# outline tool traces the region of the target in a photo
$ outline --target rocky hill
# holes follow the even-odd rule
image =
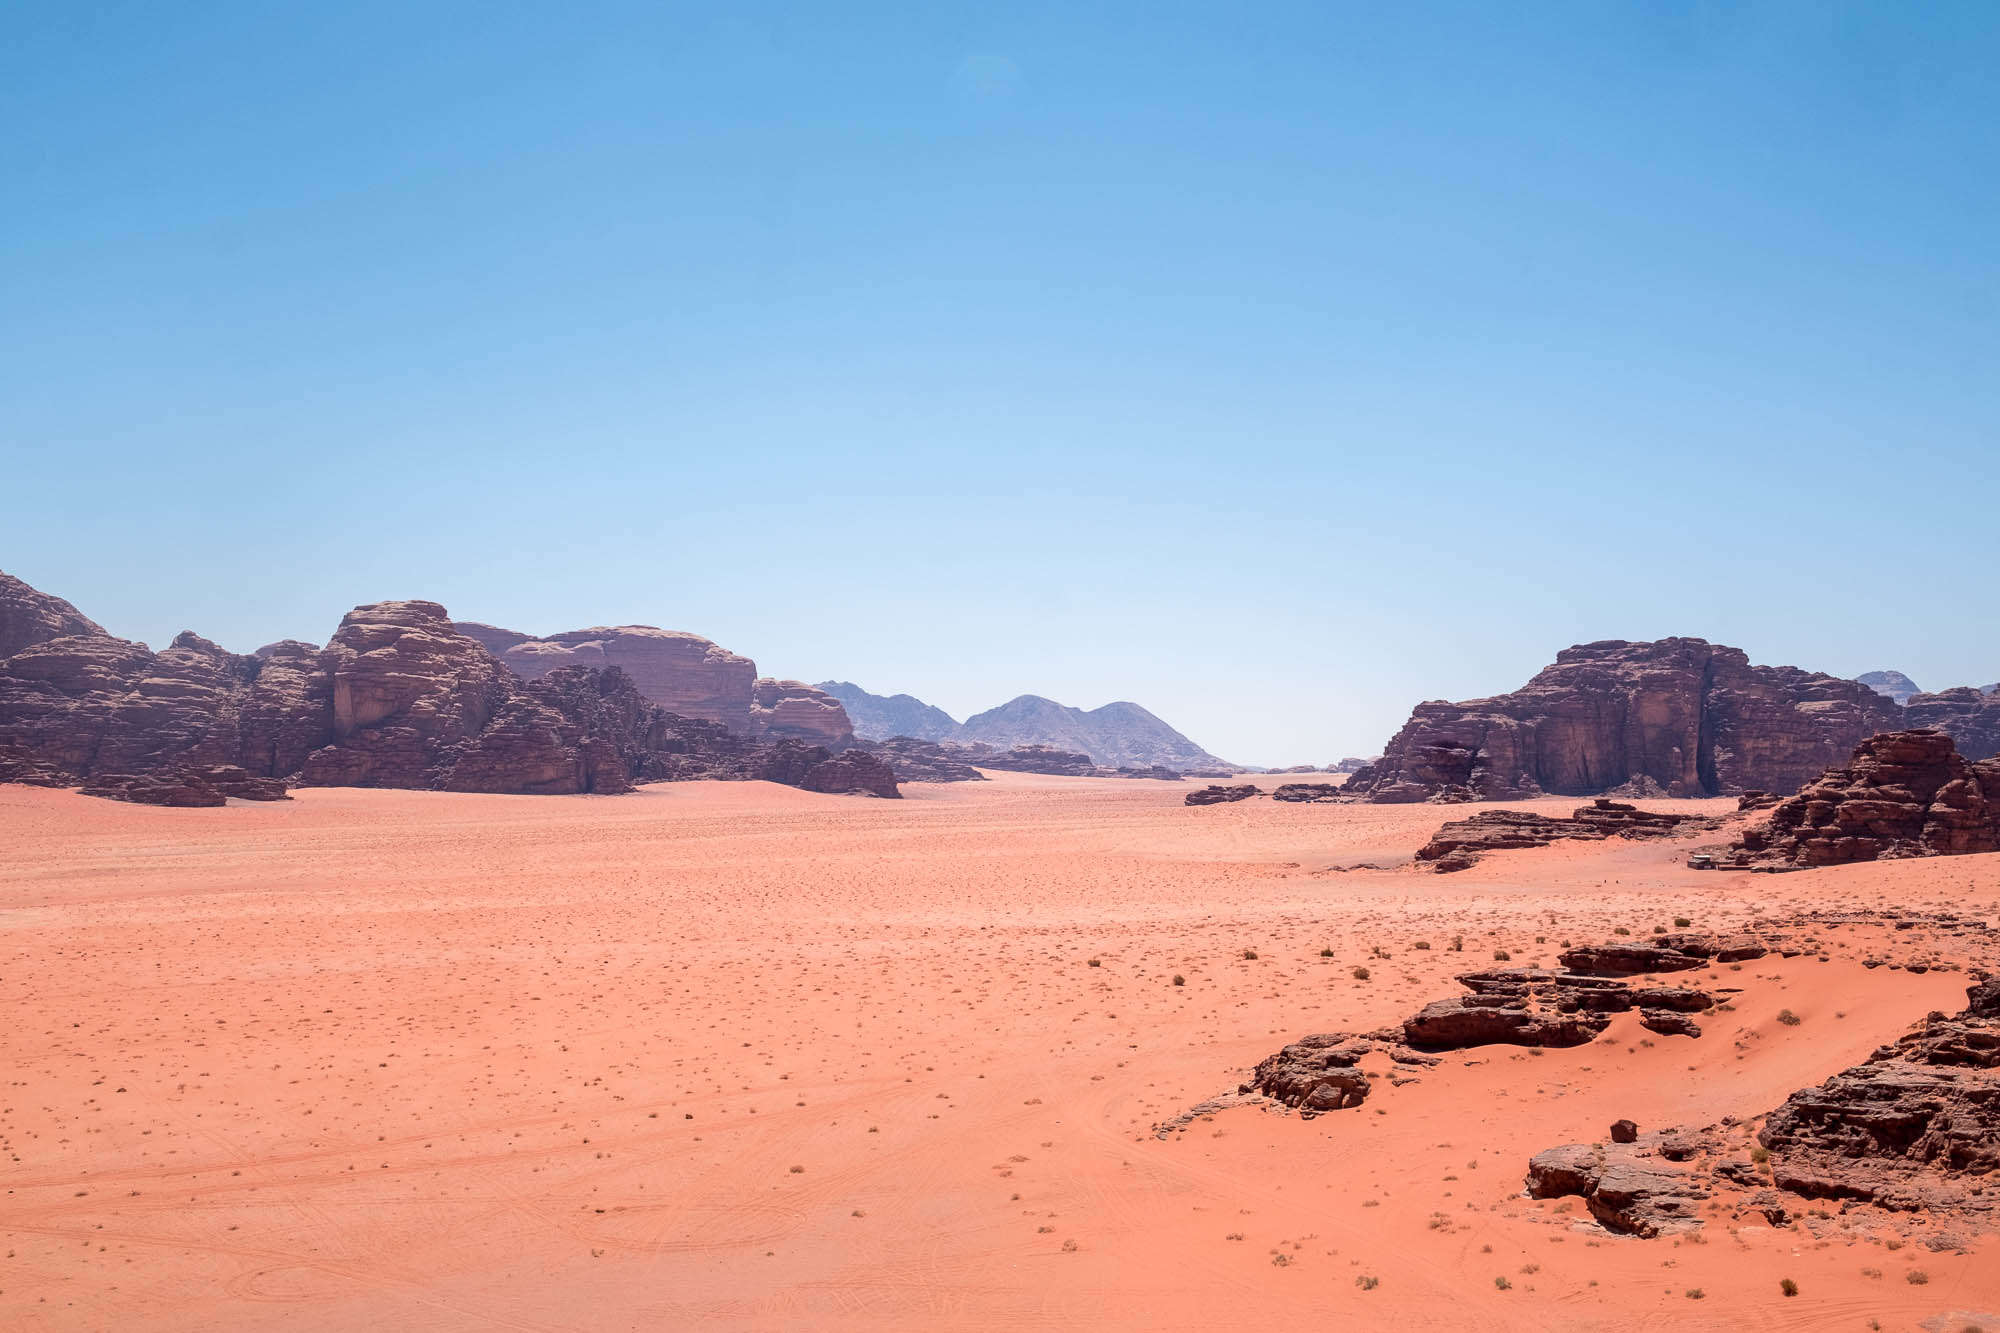
[[[523,679],[532,680],[568,665],[618,666],[633,680],[642,696],[680,716],[717,722],[739,734],[777,739],[787,737],[835,747],[855,735],[847,714],[837,699],[804,682],[757,677],[756,663],[695,634],[642,625],[603,626],[569,631],[541,637],[478,622],[458,621],[452,627],[459,633],[477,640]]]
[[[1089,755],[1098,765],[1109,767],[1163,767],[1179,769],[1226,766],[1226,761],[1216,758],[1144,708],[1131,702],[1114,702],[1090,711],[1069,707],[1039,696],[1024,695],[966,720],[959,738],[1005,748],[1038,744]]]
[[[96,792],[165,804],[209,803],[220,782],[232,794],[281,794],[281,784],[369,786],[535,794],[623,792],[637,781],[676,777],[762,778],[814,789],[897,795],[889,767],[869,755],[835,757],[828,749],[796,738],[746,736],[714,720],[677,714],[646,699],[616,662],[565,662],[524,681],[476,638],[457,632],[442,606],[424,600],[358,606],[343,619],[325,648],[290,640],[241,656],[187,631],[160,653],[108,634],[64,602],[10,579],[0,586],[0,625],[12,650],[0,660],[0,779],[88,787]],[[781,681],[767,706],[778,714],[793,702]]]
[[[1652,642],[1604,641],[1572,647],[1515,693],[1457,703],[1423,702],[1385,749],[1384,758],[1351,776],[1347,790],[1377,802],[1524,798],[1543,794],[1586,795],[1614,793],[1696,796],[1759,790],[1787,793],[1842,761],[1864,737],[1903,726],[1902,708],[1864,684],[1795,668],[1752,665],[1743,651],[1694,638],[1673,638]]]
[[[1865,673],[1855,678],[1858,683],[1865,685],[1900,704],[1906,704],[1912,696],[1922,692],[1920,687],[1905,674],[1894,670],[1879,670]]]
[[[958,740],[962,725],[943,710],[905,693],[886,696],[874,694],[850,682],[821,681],[817,688],[839,701],[845,708],[856,736],[866,740],[884,740],[899,737],[930,741]]]

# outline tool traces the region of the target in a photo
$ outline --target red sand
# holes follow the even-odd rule
[[[1684,914],[1706,929],[1820,905],[1996,911],[2000,857],[1955,858],[1774,877],[1686,872],[1673,844],[1579,844],[1497,855],[1459,876],[1327,868],[1405,859],[1451,811],[1430,807],[1182,805],[1183,784],[1001,776],[993,783],[911,788],[903,803],[820,796],[762,784],[676,784],[605,800],[308,789],[293,803],[172,812],[0,786],[1,1001],[0,1328],[174,1329],[1481,1328],[1999,1328],[2000,1243],[1932,1253],[1920,1220],[1819,1218],[1783,1231],[1715,1221],[1695,1241],[1621,1239],[1580,1221],[1581,1207],[1520,1198],[1526,1157],[1629,1116],[1648,1128],[1755,1114],[1860,1057],[1931,1009],[1961,1006],[1964,974],[1860,967],[1885,932],[1829,931],[1832,959],[1761,960],[1713,978],[1748,992],[1698,1040],[1650,1037],[1626,1015],[1597,1043],[1567,1052],[1485,1048],[1318,1120],[1237,1107],[1162,1142],[1151,1126],[1235,1085],[1250,1065],[1297,1035],[1395,1022],[1506,948],[1517,964]]]

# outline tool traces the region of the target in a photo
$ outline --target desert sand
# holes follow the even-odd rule
[[[1452,810],[1423,806],[1182,806],[1185,784],[1000,775],[991,783],[908,787],[903,802],[825,796],[759,783],[664,783],[625,797],[513,797],[307,788],[290,803],[172,811],[0,786],[0,1065],[0,1326],[9,1329],[896,1329],[979,1328],[2000,1329],[2000,1243],[1925,1220],[1808,1203],[1786,1229],[1717,1219],[1692,1238],[1641,1240],[1604,1233],[1571,1201],[1523,1198],[1526,1158],[1628,1116],[1649,1128],[1760,1114],[1964,995],[1963,971],[1862,965],[1864,957],[1984,964],[1883,925],[1825,931],[1822,952],[1721,967],[1689,979],[1744,989],[1699,1039],[1651,1036],[1624,1014],[1598,1042],[1568,1051],[1482,1047],[1318,1119],[1248,1105],[1154,1129],[1237,1084],[1256,1061],[1309,1031],[1374,1029],[1454,992],[1453,973],[1691,919],[1702,930],[1828,907],[2000,912],[2000,857],[1943,858],[1772,877],[1685,870],[1686,844],[1573,844],[1498,855],[1451,877],[1398,868]],[[1734,803],[1657,801],[1649,808],[1725,810]]]

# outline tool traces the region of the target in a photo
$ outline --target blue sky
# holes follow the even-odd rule
[[[0,18],[0,443],[8,492],[0,567],[72,599],[111,630],[157,645],[187,626],[242,650],[281,636],[323,640],[350,604],[411,595],[529,631],[629,620],[700,631],[780,674],[913,692],[962,716],[1027,691],[1086,706],[1133,698],[1228,758],[1278,764],[1373,752],[1415,701],[1512,689],[1569,642],[1691,633],[1843,675],[1893,665],[1928,687],[2000,679],[2000,622],[1993,613],[2000,392],[2000,6],[1799,4],[1261,5],[92,4],[12,4]]]

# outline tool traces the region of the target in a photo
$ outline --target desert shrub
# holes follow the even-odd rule
[[[1364,982],[1369,980],[1371,975],[1370,970],[1365,966],[1361,966],[1357,965],[1351,969],[1351,975],[1355,980]]]
[[[1781,1292],[1787,1297],[1793,1297],[1797,1295],[1799,1290],[1798,1284],[1790,1277],[1781,1279],[1780,1286]]]
[[[1780,1011],[1776,1018],[1778,1022],[1787,1026],[1798,1026],[1802,1020],[1792,1011],[1787,1008]]]
[[[1185,986],[1185,977],[1180,974],[1175,974],[1172,979],[1172,984],[1177,987]]]

